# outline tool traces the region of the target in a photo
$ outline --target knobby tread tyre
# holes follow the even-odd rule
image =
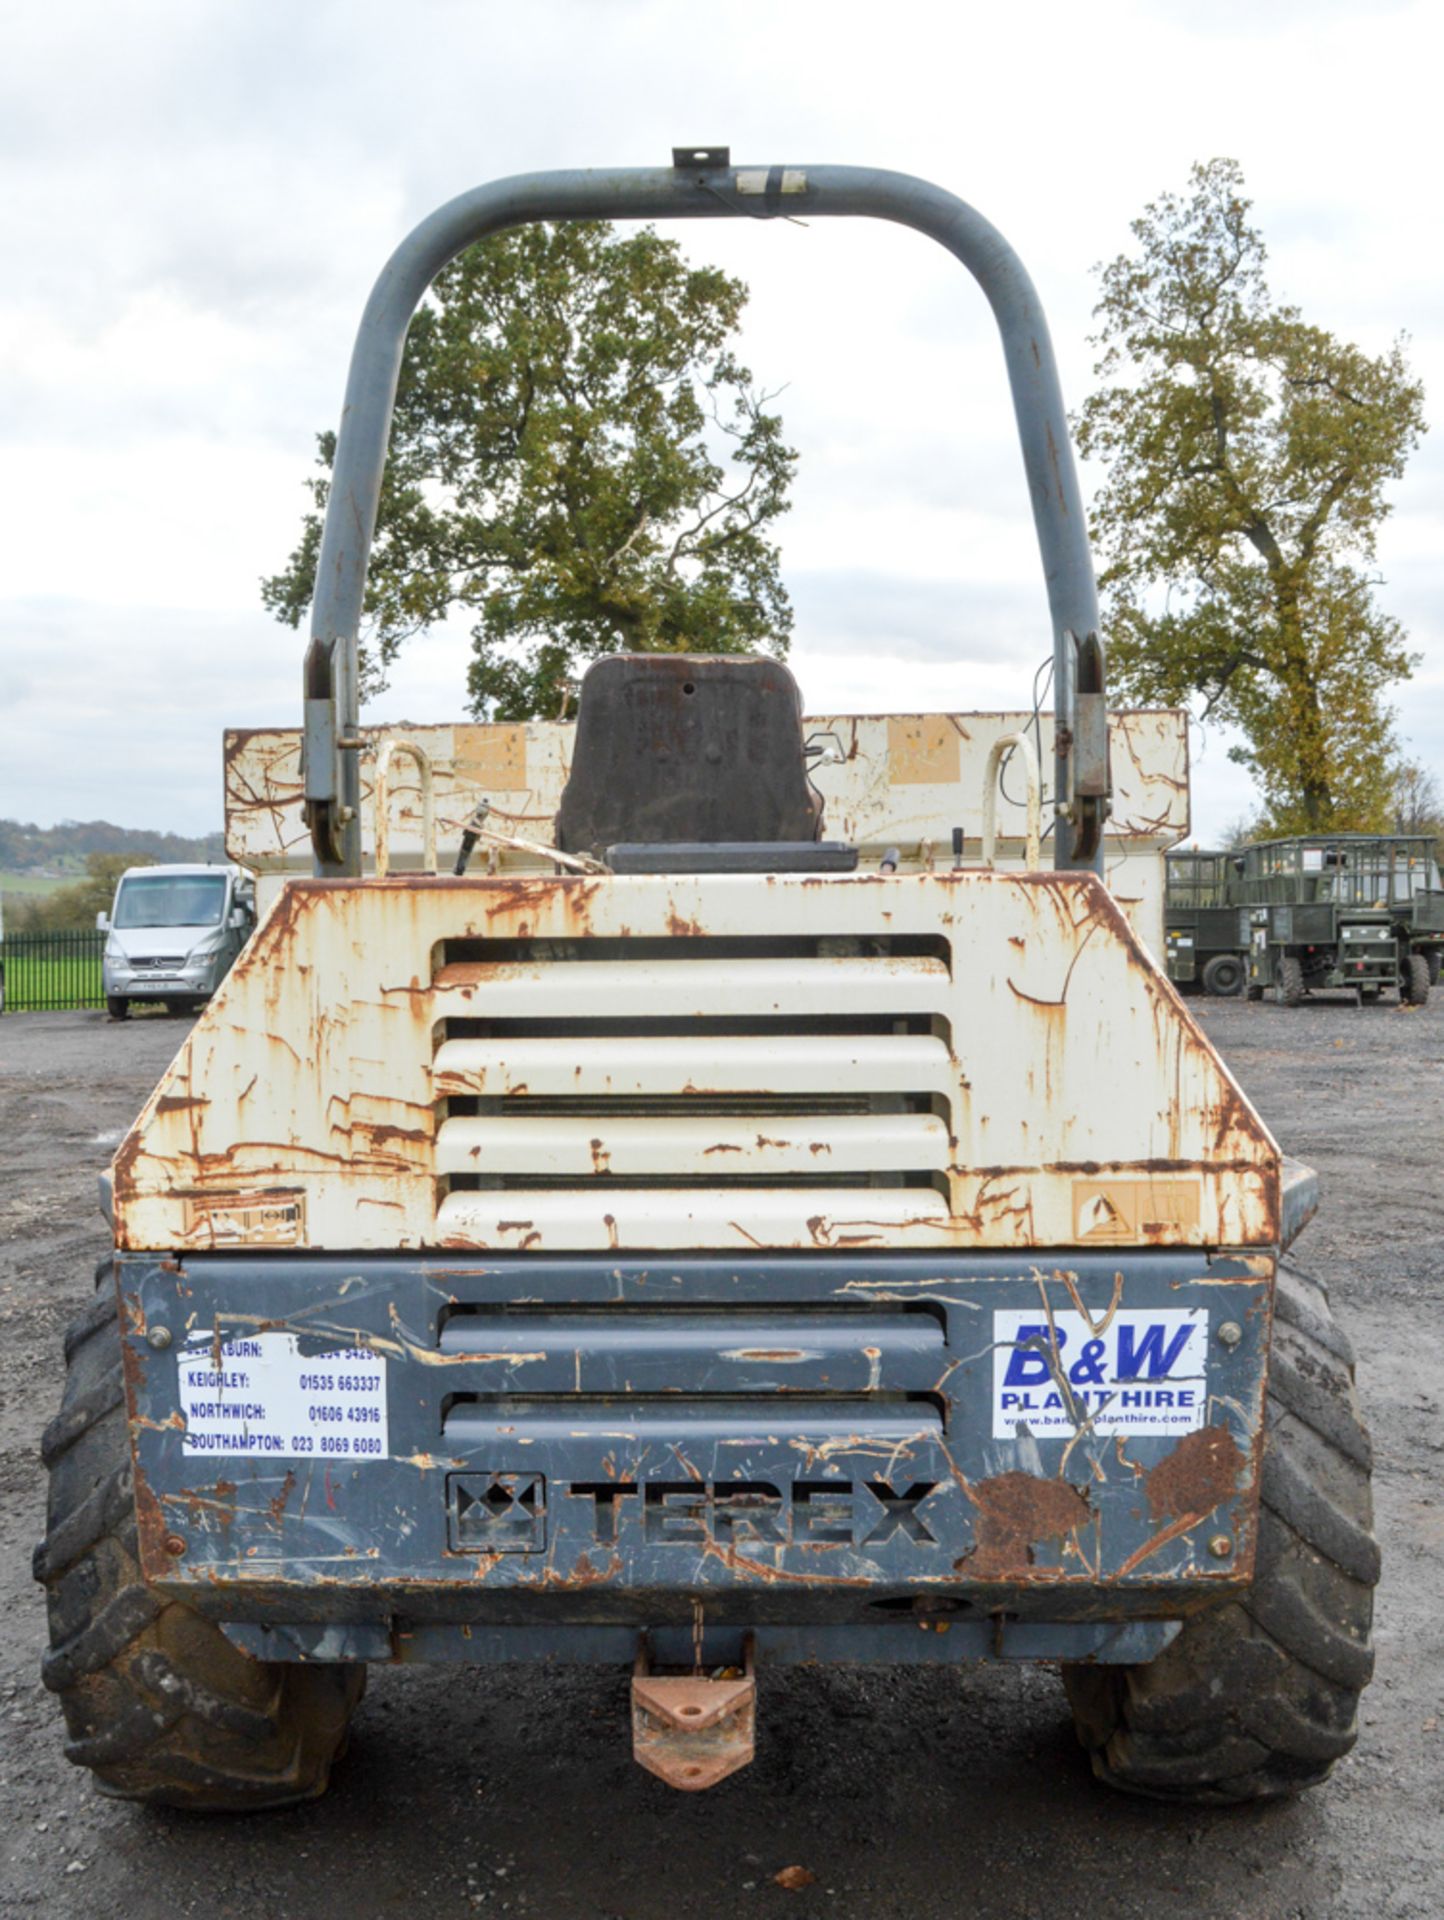
[[[1233,955],[1217,955],[1204,966],[1201,983],[1208,994],[1215,997],[1236,997],[1243,993],[1246,982],[1246,971],[1243,960]]]
[[[324,1791],[364,1686],[365,1666],[262,1663],[240,1653],[215,1625],[179,1602],[164,1600],[142,1581],[138,1561],[131,1463],[119,1364],[120,1344],[113,1288],[106,1286],[66,1335],[67,1380],[61,1411],[46,1429],[41,1448],[50,1479],[46,1537],[35,1551],[35,1576],[46,1587],[51,1646],[42,1666],[42,1680],[60,1699],[68,1730],[67,1757],[92,1771],[101,1790],[112,1796],[200,1812],[257,1810],[309,1799]]]
[[[1429,962],[1425,955],[1408,955],[1401,971],[1400,999],[1420,1006],[1427,1004],[1432,983]]]
[[[1138,1667],[1064,1667],[1064,1678],[1079,1738],[1099,1779],[1128,1792],[1197,1804],[1232,1804],[1292,1794],[1320,1782],[1356,1741],[1358,1700],[1372,1673],[1371,1618],[1380,1560],[1372,1532],[1369,1441],[1356,1406],[1352,1350],[1333,1324],[1322,1287],[1295,1269],[1281,1266],[1276,1300],[1254,1582],[1241,1596],[1190,1619],[1159,1659]]]

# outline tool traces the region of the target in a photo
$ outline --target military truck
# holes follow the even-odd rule
[[[668,169],[528,175],[462,195],[401,244],[366,309],[352,364],[323,543],[299,737],[232,740],[233,760],[271,755],[291,808],[252,792],[233,828],[287,861],[308,841],[315,874],[272,873],[265,918],[119,1149],[104,1191],[115,1247],[68,1342],[65,1400],[44,1439],[49,1529],[37,1556],[70,1755],[114,1795],[206,1810],[279,1805],[323,1790],[372,1663],[578,1661],[630,1669],[632,1751],[664,1783],[696,1791],[743,1767],[765,1734],[769,1670],[792,1661],[953,1665],[986,1659],[1058,1662],[1081,1740],[1104,1781],[1165,1798],[1227,1803],[1298,1791],[1353,1744],[1378,1566],[1351,1353],[1321,1287],[1285,1257],[1315,1207],[1315,1176],[1288,1161],[1109,890],[1112,781],[1104,663],[1082,506],[1046,322],[1018,256],[975,210],[929,183],[861,168],[733,165],[725,149],[682,149]],[[355,642],[400,354],[410,314],[444,261],[489,233],[532,219],[885,217],[941,241],[980,281],[1002,335],[1048,596],[1056,689],[1045,796],[1032,727],[953,713],[805,723],[790,675],[774,660],[616,656],[590,670],[574,726],[361,730]],[[1162,786],[1178,762],[1135,746]]]
[[[1437,985],[1444,951],[1444,890],[1441,886],[1434,837],[1429,835],[1384,836],[1376,858],[1380,864],[1388,863],[1388,894],[1398,940],[1408,957],[1424,960],[1430,986]]]
[[[1166,854],[1165,954],[1168,977],[1179,987],[1198,987],[1212,995],[1231,998],[1243,992],[1247,979],[1248,928],[1246,915],[1241,930],[1239,910],[1228,899],[1235,855],[1225,852],[1187,848]]]
[[[1259,999],[1268,990],[1283,1005],[1296,1006],[1311,991],[1351,989],[1361,1005],[1375,1003],[1388,991],[1420,1006],[1428,1002],[1431,980],[1427,949],[1435,941],[1431,921],[1444,918],[1433,903],[1427,882],[1434,876],[1427,837],[1326,834],[1269,840],[1247,847],[1231,888],[1246,916],[1249,937],[1248,994]]]

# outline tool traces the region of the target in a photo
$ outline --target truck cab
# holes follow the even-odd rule
[[[117,1020],[128,1017],[132,1001],[160,1001],[173,1010],[196,1010],[209,1000],[231,968],[256,923],[254,879],[236,865],[180,864],[130,868],[119,879],[110,912],[97,915],[97,928],[107,934],[103,960],[103,988],[108,1012]]]

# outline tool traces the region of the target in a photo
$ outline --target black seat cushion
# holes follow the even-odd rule
[[[791,673],[777,661],[754,656],[631,654],[606,657],[591,666],[582,683],[572,761],[556,821],[556,843],[561,850],[601,856],[617,843],[814,841],[821,835],[821,798],[806,776],[800,695]]]

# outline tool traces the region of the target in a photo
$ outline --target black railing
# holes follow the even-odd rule
[[[0,985],[3,989],[3,1012],[8,1013],[28,1011],[60,1011],[103,1006],[102,959],[106,934],[95,930],[8,934],[0,942]]]

